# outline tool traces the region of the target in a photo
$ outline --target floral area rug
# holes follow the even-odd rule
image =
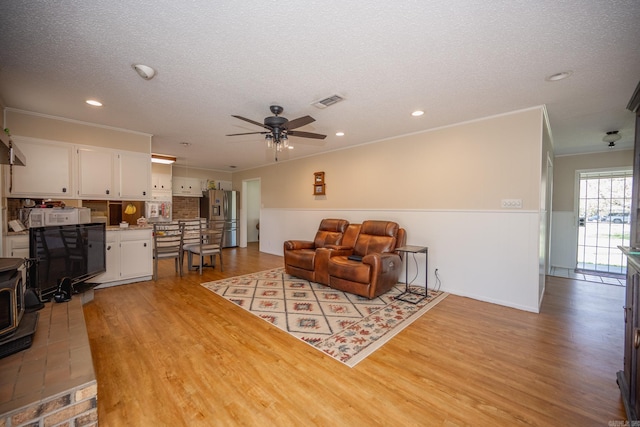
[[[446,292],[429,290],[426,298],[416,304],[396,299],[405,289],[405,284],[399,284],[387,293],[372,300],[337,290],[286,274],[282,268],[281,268],[201,284],[206,288],[278,327],[341,362],[352,367],[380,347],[447,296]],[[416,287],[415,291],[424,293],[424,287]],[[421,298],[409,294],[408,300]]]

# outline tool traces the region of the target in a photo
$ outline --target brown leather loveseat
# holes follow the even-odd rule
[[[388,221],[365,221],[361,224],[349,224],[346,220],[324,219],[321,223],[314,241],[289,240],[284,243],[285,270],[288,274],[368,298],[374,298],[388,291],[397,283],[402,268],[400,256],[395,252],[395,248],[406,245],[406,232],[397,223]],[[348,258],[353,255],[360,256],[362,261]]]
[[[285,269],[286,273],[298,277],[311,281],[327,285],[328,283],[328,260],[330,255],[329,250],[348,250],[351,248],[341,246],[344,234],[349,225],[348,221],[341,219],[322,219],[315,237],[313,241],[295,240],[289,240],[284,242],[284,249]]]
[[[402,261],[395,249],[406,244],[406,232],[397,223],[389,221],[363,221],[353,249],[352,254],[362,258],[359,260],[350,259],[348,255],[340,255],[332,256],[329,260],[329,286],[344,291],[372,299],[389,291],[398,281],[402,267]]]

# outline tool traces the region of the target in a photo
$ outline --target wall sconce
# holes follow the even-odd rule
[[[169,155],[157,154],[152,153],[151,155],[151,159],[152,163],[171,164],[175,162],[176,162],[177,158],[174,156]]]

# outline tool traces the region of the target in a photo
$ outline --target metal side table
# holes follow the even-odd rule
[[[395,249],[400,253],[401,257],[404,258],[405,268],[405,291],[398,295],[395,299],[410,303],[415,304],[425,299],[428,295],[428,247],[406,245]],[[408,278],[408,253],[416,254],[419,253],[425,253],[425,284],[424,293],[411,290]],[[416,296],[420,298],[415,299]]]

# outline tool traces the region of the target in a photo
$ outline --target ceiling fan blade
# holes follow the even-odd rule
[[[239,119],[253,124],[264,128],[267,129],[271,130],[271,127],[268,126],[258,122],[236,115],[233,115],[231,116]]]
[[[261,134],[266,134],[271,132],[249,132],[247,133],[243,133],[229,134],[225,136],[235,136],[244,135]]]
[[[307,132],[297,131],[289,131],[288,130],[287,135],[306,138],[321,139],[325,139],[326,135],[319,134]]]
[[[306,115],[308,116],[301,117],[287,122],[283,127],[286,129],[290,130],[298,128],[313,122],[316,120],[310,116]]]

